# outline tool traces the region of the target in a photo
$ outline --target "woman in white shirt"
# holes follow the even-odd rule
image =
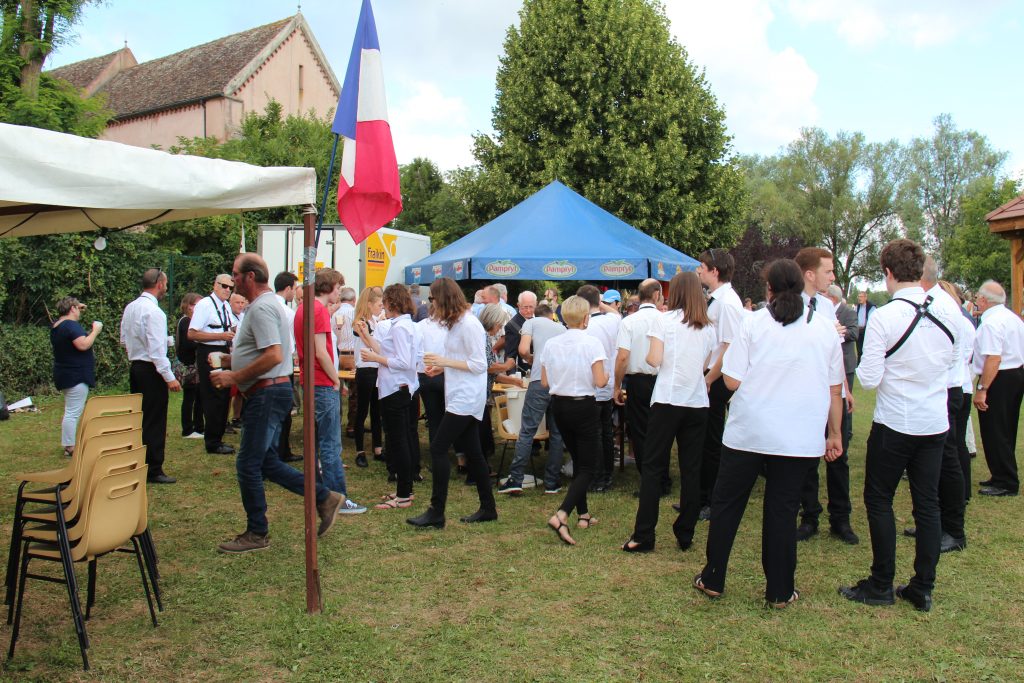
[[[470,312],[470,308],[459,286],[451,278],[439,278],[431,284],[430,295],[434,308],[434,317],[447,332],[443,354],[424,353],[426,375],[445,374],[445,412],[430,445],[432,464],[432,487],[431,506],[422,514],[406,521],[413,526],[444,528],[450,471],[447,450],[456,442],[465,453],[470,474],[475,480],[481,507],[474,513],[460,519],[467,524],[497,520],[497,513],[487,465],[480,448],[479,424],[484,412],[487,388],[487,366],[484,352],[485,332],[478,320]]]
[[[354,343],[356,400],[357,408],[354,432],[357,459],[365,456],[364,446],[365,422],[368,412],[371,420],[371,443],[375,460],[383,460],[382,451],[381,424],[377,388],[378,363],[363,359],[361,351],[369,346],[357,334]],[[368,287],[362,291],[357,301],[353,323],[353,330],[361,323],[365,323],[368,335],[372,336],[378,324],[377,320],[383,313],[383,298],[380,289]]]
[[[794,584],[797,555],[796,522],[802,486],[808,472],[823,455],[831,462],[842,454],[841,426],[843,365],[840,342],[832,323],[805,306],[802,299],[803,277],[799,266],[790,259],[779,259],[765,269],[769,306],[745,318],[738,334],[724,355],[722,370],[727,387],[734,392],[725,430],[720,468],[713,492],[707,546],[707,563],[694,580],[694,586],[710,598],[720,597],[724,590],[728,559],[751,491],[762,469],[766,472],[762,529],[762,564],[767,582],[765,597],[770,607],[783,608],[800,598]]]
[[[601,449],[600,411],[595,398],[596,390],[609,384],[609,376],[604,365],[606,355],[600,341],[584,332],[590,318],[590,303],[577,296],[571,296],[563,302],[560,313],[569,331],[548,341],[534,367],[541,367],[541,384],[549,390],[553,413],[566,447],[573,455],[574,477],[558,510],[548,519],[548,524],[561,541],[570,545],[576,544],[567,527],[568,516],[575,510],[578,515],[578,527],[587,529],[597,521],[590,513],[587,502],[587,491],[592,481],[597,457]]]
[[[700,470],[709,402],[703,372],[717,343],[716,332],[710,322],[699,278],[695,272],[684,272],[674,276],[670,284],[667,312],[654,321],[647,335],[650,341],[647,363],[659,370],[653,391],[647,444],[644,450],[638,508],[633,535],[621,548],[627,552],[651,552],[654,548],[662,481],[667,476],[673,439],[677,445],[681,484],[680,513],[672,527],[681,551],[691,546],[700,508]]]
[[[433,376],[427,375],[421,357],[419,371],[420,396],[426,416],[429,437],[429,441],[433,441],[441,422],[444,412],[444,377],[443,373]],[[428,306],[428,317],[416,323],[420,331],[423,344],[423,353],[443,356],[447,331],[434,316],[434,307],[432,301]],[[459,462],[463,466],[460,473],[464,470],[464,463]]]
[[[417,369],[422,351],[422,341],[418,329],[412,321],[412,315],[415,311],[410,294],[404,285],[392,284],[383,291],[383,303],[389,325],[379,327],[379,338],[370,337],[366,320],[356,322],[355,331],[366,346],[361,352],[362,360],[378,363],[377,386],[381,416],[388,443],[388,466],[396,474],[397,490],[394,494],[387,494],[376,509],[396,509],[409,507],[412,503],[413,472],[418,471],[418,447],[414,448],[414,440],[418,440],[415,422],[411,420],[412,398],[419,386]]]

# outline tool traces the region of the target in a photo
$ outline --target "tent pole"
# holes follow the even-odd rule
[[[322,601],[318,563],[317,545],[315,459],[315,432],[314,423],[315,407],[314,384],[312,380],[314,373],[314,300],[313,286],[315,275],[316,248],[314,244],[314,232],[317,212],[315,205],[306,205],[303,209],[304,247],[304,259],[302,281],[304,320],[303,344],[304,348],[302,372],[307,381],[302,386],[303,394],[302,410],[303,424],[304,508],[306,591],[307,614],[319,614],[322,609]]]

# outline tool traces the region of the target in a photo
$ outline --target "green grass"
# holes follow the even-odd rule
[[[166,470],[180,480],[176,486],[150,487],[150,522],[161,560],[165,607],[158,629],[151,628],[133,559],[122,554],[101,559],[97,602],[89,625],[91,672],[82,671],[63,586],[30,583],[17,653],[2,674],[8,680],[362,681],[833,680],[1021,681],[1024,664],[1024,532],[1021,525],[1022,499],[973,499],[968,511],[969,550],[941,557],[933,612],[922,615],[905,604],[876,609],[846,602],[835,588],[866,576],[871,554],[862,500],[864,446],[874,396],[860,390],[851,455],[853,524],[863,543],[851,548],[823,534],[800,545],[797,578],[803,600],[783,613],[763,609],[760,558],[761,485],[755,490],[733,553],[726,598],[712,603],[689,587],[702,564],[706,525],[699,526],[694,550],[681,554],[672,543],[670,500],[664,502],[657,552],[630,556],[618,550],[633,528],[637,476],[633,467],[618,477],[615,492],[591,497],[591,508],[601,522],[590,531],[573,531],[581,545],[571,549],[558,543],[544,523],[558,501],[533,489],[517,499],[499,498],[499,523],[467,527],[456,519],[476,508],[475,489],[452,481],[448,529],[421,533],[406,526],[405,517],[426,507],[430,481],[418,487],[416,505],[409,510],[342,518],[320,545],[320,567],[325,609],[318,617],[305,614],[301,500],[271,484],[268,488],[272,548],[250,556],[219,556],[215,544],[245,529],[232,459],[205,455],[201,442],[178,438],[177,399],[172,399]],[[16,486],[12,472],[60,466],[59,428],[62,401],[40,399],[41,412],[0,423],[0,543],[7,547]],[[365,504],[389,489],[380,463],[347,470],[351,495]],[[897,579],[909,578],[914,544],[900,537]],[[896,499],[898,528],[912,524],[905,485]],[[974,462],[974,481],[988,476],[982,457]],[[2,626],[0,640],[6,649],[11,628]],[[351,441],[345,440],[346,460],[351,463]]]

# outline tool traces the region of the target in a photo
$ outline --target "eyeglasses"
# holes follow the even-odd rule
[[[234,290],[234,286],[218,282],[217,285],[229,291],[233,291]]]

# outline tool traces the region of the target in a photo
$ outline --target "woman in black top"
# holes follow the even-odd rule
[[[183,298],[180,305],[182,316],[177,322],[175,345],[177,359],[181,365],[175,368],[182,390],[183,397],[181,411],[182,436],[186,438],[202,438],[204,431],[204,419],[199,393],[198,372],[196,366],[196,353],[199,343],[188,340],[188,329],[195,305],[202,297],[196,293],[188,293]]]
[[[90,333],[86,333],[79,321],[85,306],[74,297],[65,297],[57,303],[57,310],[60,317],[52,324],[50,337],[54,359],[53,374],[55,386],[65,394],[65,409],[61,431],[62,444],[66,454],[70,456],[74,449],[78,422],[87,400],[89,388],[95,386],[95,362],[92,346],[103,325],[94,320]]]

